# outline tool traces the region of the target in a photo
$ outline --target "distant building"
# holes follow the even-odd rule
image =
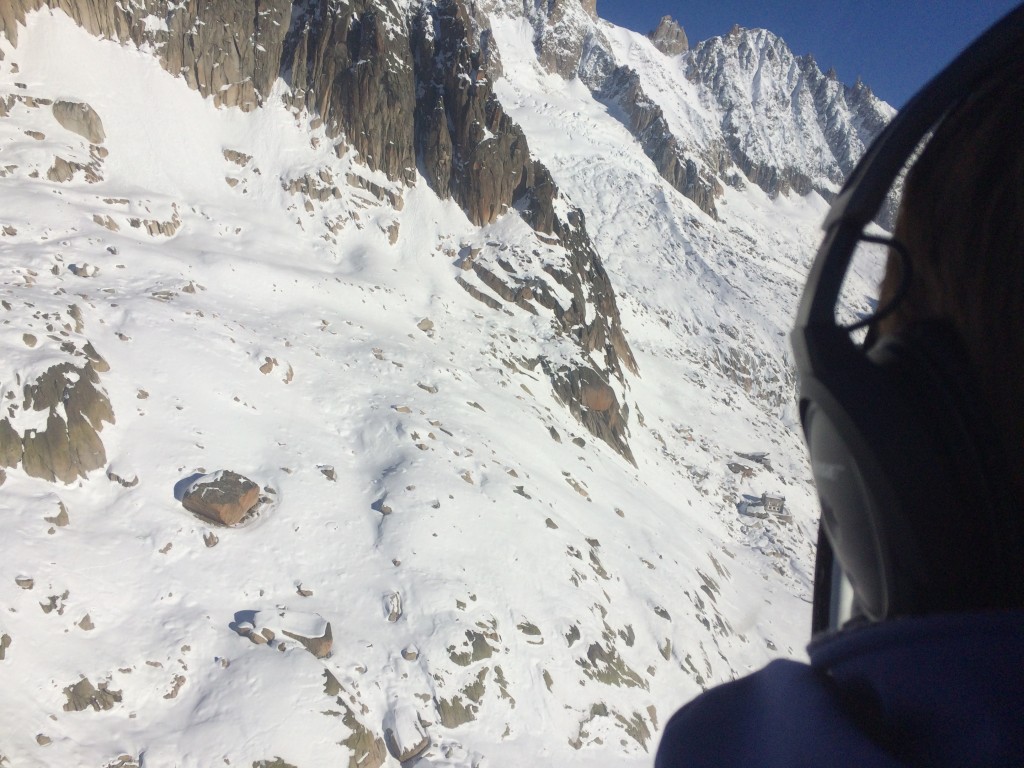
[[[776,496],[763,493],[761,497],[762,506],[766,512],[780,515],[784,512],[785,502],[785,498],[780,496]]]

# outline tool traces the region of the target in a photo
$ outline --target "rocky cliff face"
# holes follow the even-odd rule
[[[686,52],[689,48],[688,40],[683,28],[671,16],[663,16],[658,25],[648,36],[657,49],[666,55],[673,56]]]
[[[552,231],[551,201],[555,191],[544,168],[531,159],[525,136],[493,95],[486,51],[488,35],[471,20],[464,5],[456,0],[446,0],[419,8],[412,23],[418,98],[415,110],[416,148],[425,178],[442,198],[453,197],[475,224],[492,222],[521,196],[530,196],[533,223],[542,232]]]
[[[0,32],[17,44],[17,23],[24,23],[25,13],[45,7],[65,12],[91,34],[120,42],[151,45],[165,68],[173,74],[184,77],[190,86],[213,98],[218,105],[235,106],[248,110],[256,107],[267,97],[278,75],[283,38],[288,26],[291,4],[285,0],[257,1],[252,4],[226,3],[191,3],[169,4],[161,0],[140,0],[129,3],[111,2],[107,0],[11,0],[0,7]]]
[[[342,152],[351,145],[370,168],[407,183],[414,179],[418,161],[435,192],[455,198],[475,223],[489,222],[522,195],[536,196],[538,168],[531,162],[526,141],[494,98],[489,83],[500,74],[500,59],[489,33],[485,11],[454,0],[416,4],[410,10],[392,0],[358,0],[345,4],[319,0],[254,0],[250,3],[191,3],[168,6],[161,0],[142,0],[128,5],[107,0],[13,0],[0,8],[0,32],[16,43],[17,25],[26,12],[45,6],[62,10],[95,35],[152,47],[166,68],[221,105],[252,109],[266,99],[279,75],[290,85],[292,102],[321,116]],[[486,12],[524,13],[534,26],[534,43],[542,66],[568,79],[580,75],[597,96],[615,105],[664,178],[713,217],[716,188],[735,168],[770,195],[818,191],[828,198],[892,113],[861,82],[848,88],[819,70],[811,56],[795,57],[781,39],[763,30],[736,29],[691,48],[681,25],[666,16],[649,37],[660,52],[673,56],[685,53],[685,73],[722,115],[717,138],[693,137],[674,130],[634,70],[617,60],[597,23],[594,5],[573,0],[556,0],[513,7],[497,1],[486,5]],[[768,135],[769,125],[784,125],[785,137]]]
[[[291,11],[290,27],[278,69],[290,81],[295,101],[321,117],[327,125],[328,135],[339,139],[339,153],[349,143],[371,169],[384,171],[390,178],[410,182],[416,177],[412,115],[415,105],[415,81],[407,20],[394,3],[365,1],[345,4],[310,1],[293,4]]]
[[[698,163],[689,142],[675,134],[667,122],[660,106],[647,96],[636,70],[624,65],[618,65],[599,34],[595,33],[588,37],[587,44],[579,65],[580,77],[592,90],[597,98],[616,106],[626,118],[628,126],[660,173],[675,189],[693,201],[712,218],[718,218],[714,200],[719,185],[707,165]]]
[[[252,110],[268,99],[279,77],[289,86],[284,98],[297,110],[305,109],[323,122],[339,156],[352,148],[365,165],[403,184],[414,184],[418,170],[438,196],[455,200],[474,224],[485,225],[514,207],[536,232],[552,236],[568,256],[567,268],[550,273],[574,294],[568,309],[551,300],[554,322],[579,345],[582,356],[596,350],[605,354],[607,367],[599,373],[590,368],[550,371],[553,386],[572,412],[596,435],[631,460],[626,438],[628,411],[609,406],[599,410],[586,408],[581,387],[565,385],[569,374],[597,379],[613,376],[625,386],[624,369],[636,373],[636,366],[622,333],[614,294],[578,211],[570,210],[569,220],[559,219],[552,205],[559,194],[546,168],[531,157],[527,139],[493,95],[491,70],[500,72],[500,60],[483,16],[475,16],[463,0],[442,0],[402,8],[393,0],[356,0],[347,4],[321,0],[254,0],[250,3],[193,3],[170,6],[157,0],[127,5],[109,0],[13,0],[0,16],[0,29],[14,44],[26,13],[44,6],[64,11],[92,34],[153,49],[166,69],[221,106]],[[578,29],[594,20],[594,7],[585,10],[576,0],[560,0],[551,6],[543,58],[550,66],[567,72],[579,62]],[[586,320],[583,306],[596,298],[599,314]],[[685,188],[687,171],[683,165],[672,172]]]
[[[681,193],[692,200],[710,216],[717,217],[714,202],[716,182],[706,170],[694,162],[690,142],[674,133],[666,122],[661,109],[645,92],[635,70],[616,61],[609,42],[586,8],[576,0],[558,0],[552,3],[539,3],[525,10],[534,28],[534,44],[540,63],[550,71],[568,79],[579,76],[598,98],[614,106],[664,178]],[[669,55],[687,49],[688,43],[682,28],[666,17],[652,34],[659,49]]]
[[[539,170],[531,163],[525,138],[503,112],[490,91],[488,65],[498,60],[488,56],[486,30],[481,31],[460,2],[423,3],[411,15],[392,1],[363,0],[344,4],[317,0],[238,3],[195,3],[170,6],[158,0],[126,5],[108,0],[15,0],[0,11],[0,32],[17,44],[17,24],[24,21],[25,13],[45,6],[64,11],[88,31],[99,36],[153,48],[165,68],[220,105],[254,109],[267,98],[279,76],[290,85],[290,102],[319,116],[338,143],[339,154],[352,146],[370,169],[383,171],[392,179],[410,183],[415,179],[418,154],[424,154],[427,181],[444,197],[454,196],[475,223],[491,222],[520,195],[532,193]]]

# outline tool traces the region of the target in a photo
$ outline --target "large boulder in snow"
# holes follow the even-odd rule
[[[182,504],[186,509],[211,521],[226,526],[237,525],[243,518],[259,501],[260,490],[258,484],[243,476],[228,470],[222,470],[214,473],[200,476],[189,485],[182,496]]]
[[[102,122],[98,114],[89,104],[69,101],[56,101],[52,107],[53,114],[57,121],[65,128],[85,138],[92,144],[101,144],[105,139],[105,134]]]

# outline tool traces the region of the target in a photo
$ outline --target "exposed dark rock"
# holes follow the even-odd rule
[[[596,14],[596,0],[588,3],[586,8],[577,0],[550,0],[540,7],[546,8],[546,15],[534,20],[535,34],[534,43],[540,63],[550,72],[556,73],[568,80],[575,76],[583,47],[585,36]]]
[[[25,12],[44,6],[62,10],[93,35],[136,45],[148,44],[159,52],[161,63],[172,74],[184,77],[190,86],[214,98],[216,104],[251,109],[263,101],[279,72],[283,37],[288,28],[291,4],[285,0],[254,0],[249,7],[242,3],[183,3],[169,7],[158,0],[148,0],[127,4],[106,0],[13,0],[0,5],[0,29],[13,43],[17,43],[17,22],[23,22]],[[152,13],[166,22],[166,30],[154,30],[145,23]]]
[[[485,47],[475,41],[489,39],[485,33],[478,31],[461,0],[442,0],[429,6],[424,3],[413,20],[412,43],[419,96],[415,113],[417,151],[421,161],[421,170],[435,192],[443,198],[453,197],[475,224],[491,223],[521,197],[530,195],[529,208],[550,207],[550,178],[538,163],[531,160],[526,140],[520,128],[507,116],[492,92]],[[531,224],[541,232],[550,216],[540,213]]]
[[[465,630],[466,640],[459,646],[464,648],[468,647],[468,650],[457,652],[455,645],[447,647],[449,658],[456,664],[460,666],[468,666],[473,663],[491,657],[497,649],[488,642],[489,639],[495,642],[499,641],[497,634],[488,632],[483,633],[473,630]]]
[[[478,289],[466,282],[463,278],[456,276],[455,281],[472,296],[492,309],[498,310],[501,309],[501,303],[492,297],[485,294]]]
[[[416,97],[406,18],[391,1],[357,0],[350,3],[329,5],[308,0],[294,4],[279,70],[291,83],[295,100],[323,118],[329,137],[342,136],[372,169],[384,171],[390,178],[411,182],[415,175],[412,116]]]
[[[73,178],[77,164],[73,164],[61,157],[55,157],[53,166],[47,172],[47,179],[59,183],[65,182]]]
[[[21,461],[23,450],[23,446],[21,438],[17,432],[11,425],[8,419],[6,418],[0,420],[0,467],[15,467]]]
[[[56,515],[48,517],[44,516],[44,521],[52,524],[58,527],[65,527],[70,524],[70,519],[67,508],[63,501],[58,501],[58,512]]]
[[[443,99],[438,98],[433,108],[421,108],[422,115],[417,132],[417,142],[421,148],[421,170],[431,187],[442,197],[449,197],[452,188],[451,179],[453,160],[453,146]]]
[[[793,192],[804,196],[816,188],[811,178],[805,174],[793,168],[781,168],[777,166],[754,162],[741,150],[734,135],[729,135],[726,142],[731,150],[733,160],[749,181],[755,184],[772,197]],[[831,198],[831,192],[825,192]]]
[[[137,475],[131,474],[133,475],[123,476],[115,471],[112,467],[108,467],[107,473],[107,477],[111,482],[115,482],[125,488],[132,488],[138,485],[139,479]]]
[[[532,288],[520,280],[515,288],[511,287],[495,274],[479,263],[473,263],[472,268],[476,275],[485,285],[507,302],[512,303],[533,314],[537,314],[537,310],[529,301],[533,296]]]
[[[603,645],[595,642],[590,645],[585,659],[577,659],[576,663],[580,666],[588,677],[604,684],[619,687],[639,687],[647,690],[650,685],[624,662],[614,645],[609,644]]]
[[[603,352],[608,369],[621,379],[623,367],[634,374],[638,372],[631,350],[623,335],[613,288],[601,261],[589,238],[582,211],[574,208],[564,221],[555,219],[555,233],[568,253],[571,273],[554,275],[563,286],[572,292],[574,298],[569,308],[561,313],[558,319],[569,334],[578,339],[585,353],[596,351]],[[588,301],[593,303],[595,310],[593,319],[587,320],[586,306]]]
[[[209,3],[179,4],[159,13],[166,18],[167,32],[155,32],[156,43],[166,36],[166,42],[160,51],[161,62],[170,73],[184,77],[190,86],[213,98],[216,104],[251,110],[265,100],[279,71],[284,35],[288,28],[291,4],[285,0],[254,0],[253,4],[235,3]],[[140,15],[132,17],[131,39],[139,44],[146,34],[137,28]]]
[[[384,734],[385,741],[388,750],[394,758],[403,763],[411,760],[425,751],[430,744],[430,738],[417,719],[407,717],[400,725],[396,723],[389,727],[385,727]]]

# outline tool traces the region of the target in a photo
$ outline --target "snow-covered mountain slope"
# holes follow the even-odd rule
[[[481,226],[419,174],[407,186],[336,140],[278,79],[258,110],[221,108],[166,72],[150,51],[91,36],[60,11],[29,12],[14,44],[0,36],[0,368],[3,537],[0,541],[0,765],[346,765],[648,765],[665,719],[700,690],[783,656],[800,656],[808,633],[816,507],[796,423],[794,379],[785,337],[826,205],[818,193],[769,195],[755,184],[721,184],[714,219],[672,185],[616,109],[581,80],[549,73],[536,54],[537,25],[523,14],[494,9],[484,21],[502,68],[493,91],[559,189],[551,202],[555,231],[534,228],[513,208]],[[717,107],[664,78],[684,77],[648,41],[588,16],[679,132],[701,145],[697,121],[711,134]],[[235,471],[257,482],[262,502],[238,527],[220,527],[183,509],[181,495],[198,474]],[[103,137],[69,129],[53,110],[59,103],[88,104],[102,122]],[[610,337],[621,324],[622,344],[587,345],[588,328]],[[785,515],[765,514],[761,494],[786,497]],[[607,416],[623,445],[585,422]],[[70,436],[66,456],[47,442],[61,427]],[[587,385],[616,405],[578,397]],[[571,377],[585,368],[605,376],[601,383]]]
[[[712,38],[688,49],[684,31],[668,19],[648,38],[590,17],[581,9],[569,12],[576,0],[561,0],[548,7],[542,4],[525,13],[539,60],[545,70],[570,78],[576,75],[627,125],[665,179],[712,216],[717,214],[715,200],[723,183],[739,187],[752,182],[772,196],[793,191],[804,195],[813,190],[830,200],[868,143],[893,116],[892,107],[877,99],[861,81],[851,88],[837,81],[833,72],[821,73],[811,56],[795,56],[781,39],[767,30],[734,28],[728,35]],[[675,35],[668,48],[659,35]],[[893,212],[887,208],[881,221],[888,222]]]

